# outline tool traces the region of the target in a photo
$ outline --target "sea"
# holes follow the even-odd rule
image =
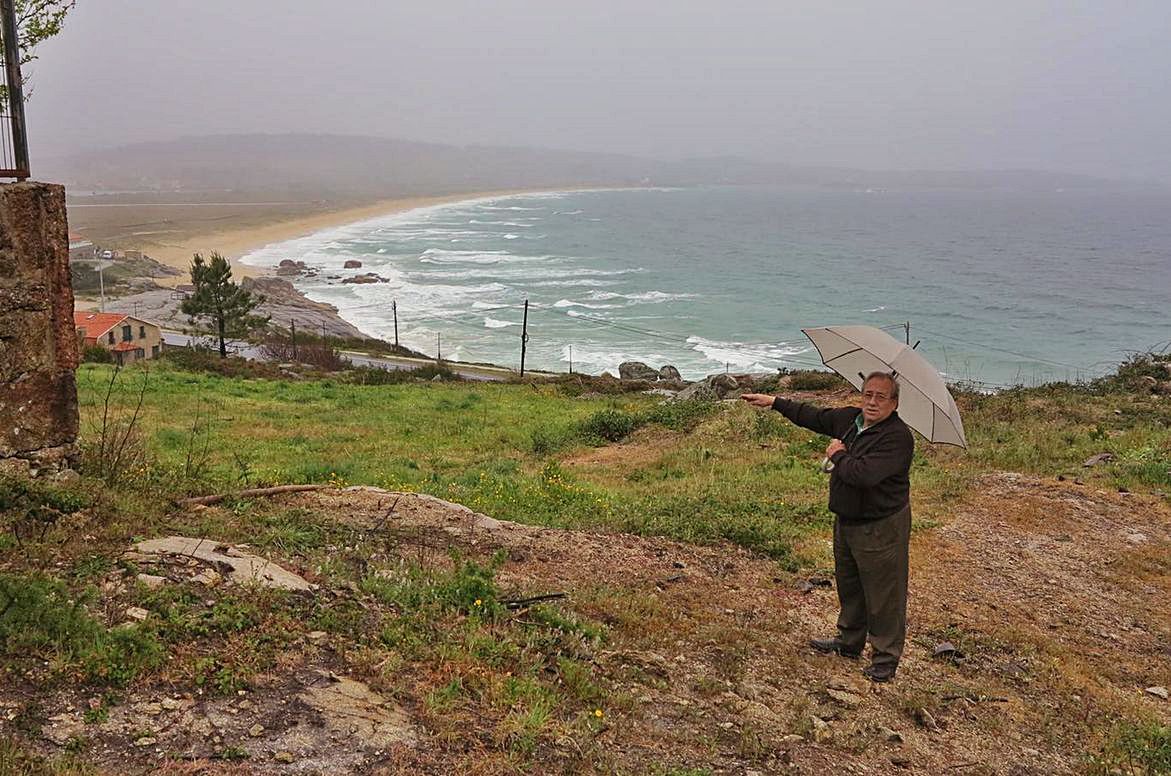
[[[317,273],[294,281],[309,298],[335,305],[341,316],[368,334],[394,341],[396,309],[400,343],[446,359],[519,367],[525,331],[525,369],[617,374],[621,361],[674,366],[689,380],[711,374],[819,368],[821,361],[802,328],[848,324],[872,324],[915,346],[951,381],[990,388],[1092,378],[1109,373],[1132,354],[1171,347],[1171,191],[839,190],[787,187],[708,186],[543,192],[471,199],[372,218],[255,250],[241,259],[249,265],[274,266],[284,259],[303,261]],[[344,278],[373,272],[386,282],[347,285]],[[361,261],[361,268],[344,269],[347,260]]]

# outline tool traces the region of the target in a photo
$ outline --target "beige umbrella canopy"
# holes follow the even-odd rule
[[[824,363],[861,391],[864,376],[875,371],[895,372],[900,390],[898,414],[907,424],[930,442],[968,447],[958,409],[941,376],[928,361],[911,347],[898,341],[885,332],[870,326],[850,325],[802,329],[818,350]]]

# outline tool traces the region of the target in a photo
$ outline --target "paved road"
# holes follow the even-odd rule
[[[435,361],[396,357],[377,357],[349,351],[341,351],[340,356],[355,365],[390,370],[412,370],[434,364]],[[449,368],[464,379],[483,381],[502,381],[508,379],[512,373],[507,369],[484,367],[463,367],[447,362]],[[262,361],[270,360],[263,353],[261,349],[246,342],[233,340],[226,343],[229,352],[249,360]],[[162,337],[167,347],[189,347],[197,340],[207,343],[207,338],[198,338],[186,334],[163,330]]]

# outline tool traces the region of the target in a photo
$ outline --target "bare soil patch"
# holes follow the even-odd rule
[[[565,593],[564,608],[607,627],[607,638],[587,659],[604,692],[604,719],[590,741],[593,772],[643,773],[656,766],[705,767],[716,773],[907,773],[1046,774],[1079,772],[1112,720],[1125,713],[1171,720],[1171,704],[1143,692],[1144,686],[1171,684],[1171,622],[1164,602],[1171,599],[1171,508],[1154,497],[1114,493],[1000,472],[983,478],[941,527],[915,533],[913,545],[910,642],[895,683],[873,686],[859,675],[863,663],[813,654],[806,639],[831,632],[836,614],[835,592],[780,572],[776,564],[730,545],[704,548],[656,538],[540,528],[498,521],[436,498],[361,487],[282,496],[279,501],[391,539],[392,553],[378,562],[448,565],[453,548],[467,557],[508,556],[497,579],[511,596]],[[271,673],[240,698],[210,700],[162,686],[140,689],[102,724],[83,724],[85,700],[64,694],[39,700],[56,733],[43,741],[47,752],[69,739],[60,731],[78,726],[91,742],[88,752],[109,772],[308,773],[320,768],[332,773],[581,773],[584,766],[581,741],[566,739],[542,745],[528,766],[482,755],[472,726],[465,741],[434,733],[422,700],[438,678],[421,675],[387,705],[405,733],[374,746],[360,731],[331,723],[304,701],[308,688],[361,675],[342,644],[305,643],[285,655],[283,671]],[[247,763],[214,763],[206,759],[217,739],[252,755]],[[135,719],[156,714],[169,720],[148,744],[135,737]],[[24,700],[13,687],[0,691],[0,720]],[[946,639],[958,647],[962,660],[935,659],[932,648]],[[203,770],[164,760],[163,752],[183,751]],[[360,606],[375,605],[355,589],[320,592],[351,597]],[[270,558],[312,579],[313,569],[297,568],[294,558]]]

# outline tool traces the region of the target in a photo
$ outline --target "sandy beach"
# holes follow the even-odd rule
[[[236,278],[270,275],[269,269],[241,264],[236,260],[251,251],[275,243],[306,236],[321,230],[363,220],[429,206],[478,198],[523,193],[518,191],[487,191],[434,196],[420,196],[390,199],[361,204],[343,204],[324,202],[197,202],[179,203],[149,202],[71,203],[69,211],[70,229],[92,240],[100,246],[123,250],[140,250],[159,262],[183,271],[188,270],[193,253],[209,254],[216,250],[231,260]],[[162,286],[185,282],[184,276],[157,280]]]

